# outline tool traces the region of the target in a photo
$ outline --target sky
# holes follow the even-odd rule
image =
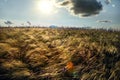
[[[47,26],[54,25],[58,26],[77,27],[83,27],[102,28],[111,28],[120,29],[120,16],[120,0],[0,0],[0,25],[3,26],[10,25],[17,26],[26,25]]]

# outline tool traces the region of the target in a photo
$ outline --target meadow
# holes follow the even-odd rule
[[[87,29],[65,28],[0,28],[0,80],[120,80],[120,31],[113,31],[109,30],[109,31],[101,29],[98,30],[94,29]]]

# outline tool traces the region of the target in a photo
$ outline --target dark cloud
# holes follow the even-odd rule
[[[112,23],[112,21],[110,20],[99,20],[96,22],[103,23]]]
[[[62,2],[61,5],[65,6],[63,5],[67,5],[71,2],[67,1],[64,1],[66,2]]]
[[[4,23],[7,25],[9,25],[14,24],[10,21],[5,21]]]
[[[61,6],[65,6],[66,8],[70,10],[70,12],[74,13],[75,15],[79,15],[83,17],[85,17],[99,14],[102,9],[102,5],[101,2],[96,1],[98,0],[65,0],[67,1],[63,1],[61,4]]]
[[[106,5],[107,4],[110,4],[111,2],[111,0],[105,0]]]
[[[31,22],[27,21],[28,25],[31,25]]]

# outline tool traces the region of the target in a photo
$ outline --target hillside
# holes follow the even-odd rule
[[[120,32],[116,31],[96,30],[90,29],[92,30],[82,29],[62,29],[42,28],[0,28],[0,80],[120,80]]]

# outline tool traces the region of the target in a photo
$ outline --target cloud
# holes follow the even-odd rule
[[[112,23],[112,20],[99,20],[95,22],[104,23]]]
[[[112,7],[116,7],[116,5],[114,4],[112,4]]]
[[[31,22],[27,21],[28,25],[31,25]]]
[[[99,14],[103,7],[100,1],[99,3],[97,0],[67,0],[60,2],[60,5],[64,7],[68,10],[75,15],[78,15],[82,17],[86,17],[95,15]]]
[[[65,1],[60,4],[64,6],[65,5],[67,5],[71,2],[67,1]]]
[[[10,21],[5,21],[4,23],[7,25],[9,25],[14,24]]]
[[[111,0],[105,0],[106,5],[107,4],[110,4],[111,2]]]

